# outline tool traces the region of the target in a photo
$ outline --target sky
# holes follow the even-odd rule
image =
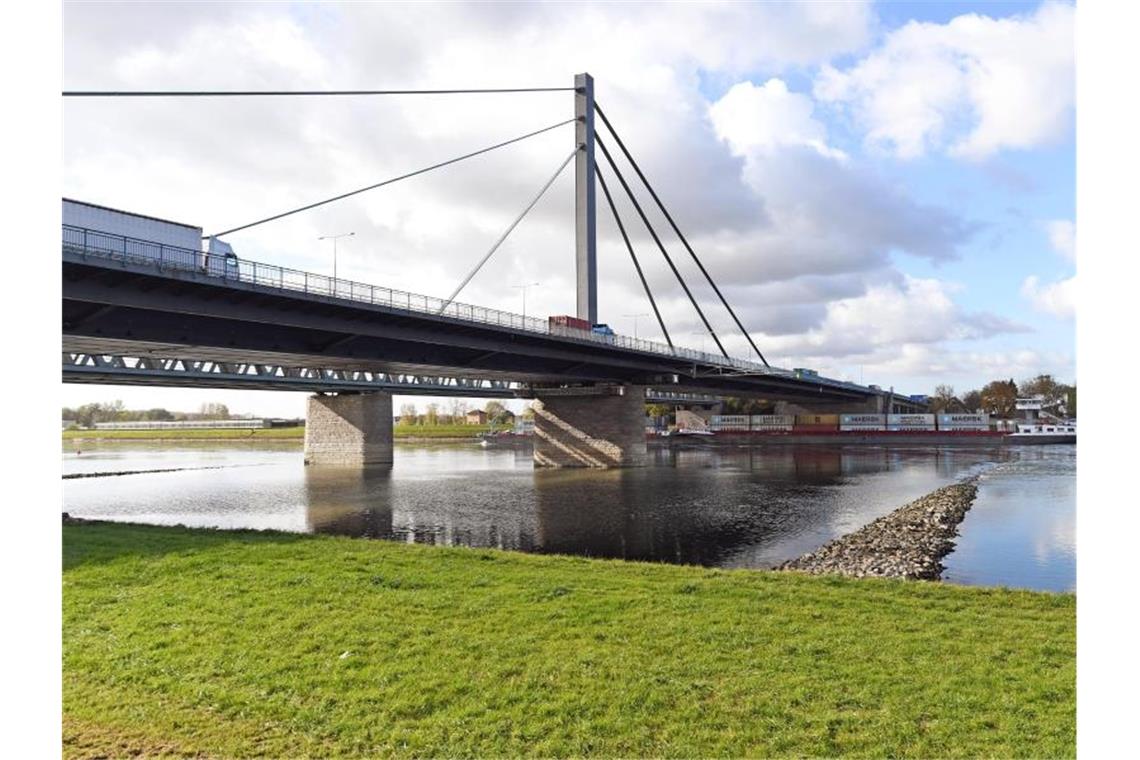
[[[766,357],[780,367],[812,367],[827,375],[922,394],[945,382],[963,392],[994,379],[1024,379],[1043,372],[1075,382],[1075,126],[1074,7],[1069,3],[509,4],[166,3],[136,4],[85,2],[64,4],[64,88],[69,89],[240,89],[561,87],[585,70],[594,76],[596,97]],[[525,94],[293,99],[64,99],[63,189],[67,197],[222,230],[431,164],[573,116],[571,92]],[[227,237],[241,257],[329,274],[333,252],[321,235],[355,232],[337,246],[339,276],[413,292],[445,297],[520,212],[574,146],[569,125],[485,156]],[[521,312],[524,283],[529,315],[574,313],[573,175],[565,171],[460,296],[463,302]],[[130,408],[193,409],[218,400],[237,412],[290,417],[304,415],[304,393],[64,386],[65,405],[120,399]],[[649,308],[608,210],[599,205],[599,319],[622,333],[661,338]],[[631,207],[618,203],[675,343],[699,349],[714,347]],[[750,348],[674,238],[663,238],[730,353],[746,358]]]

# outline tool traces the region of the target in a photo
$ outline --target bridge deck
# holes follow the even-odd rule
[[[819,377],[799,377],[790,371],[647,341],[578,331],[559,332],[544,321],[466,304],[444,305],[439,299],[248,261],[231,270],[220,269],[198,252],[65,227],[63,245],[63,347],[66,352],[178,358],[231,363],[256,363],[398,374],[455,376],[536,384],[623,382],[672,389],[785,399],[857,401],[876,395],[877,391],[850,383]]]

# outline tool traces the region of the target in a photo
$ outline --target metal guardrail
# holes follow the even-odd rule
[[[117,235],[65,224],[62,228],[62,250],[83,256],[153,266],[160,270],[175,270],[199,273],[258,286],[392,308],[578,341],[608,345],[631,350],[689,360],[701,364],[732,369],[746,373],[797,378],[794,372],[738,358],[731,358],[621,335],[604,335],[550,325],[548,321],[489,308],[455,302],[447,303],[442,299],[249,260]],[[858,385],[813,375],[810,381],[830,386],[864,391],[868,389]]]

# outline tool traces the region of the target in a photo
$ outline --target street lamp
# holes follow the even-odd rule
[[[638,318],[652,316],[651,314],[647,313],[639,313],[635,314],[626,314],[621,316],[628,318],[632,317],[634,320],[634,326],[633,337],[637,340],[637,322]]]
[[[513,288],[522,290],[522,315],[525,320],[526,314],[526,294],[528,288],[540,285],[538,282],[510,286]]]
[[[356,232],[349,232],[336,235],[322,236],[317,239],[320,240],[332,240],[334,244],[333,267],[333,280],[335,284],[337,277],[337,266],[336,262],[337,240],[344,237],[354,236]]]

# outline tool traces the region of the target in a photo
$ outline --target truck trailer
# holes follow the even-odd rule
[[[64,198],[62,202],[64,246],[120,254],[127,258],[160,260],[178,266],[198,268],[212,275],[238,278],[240,261],[229,244],[214,237],[204,239],[200,227],[76,200]]]

